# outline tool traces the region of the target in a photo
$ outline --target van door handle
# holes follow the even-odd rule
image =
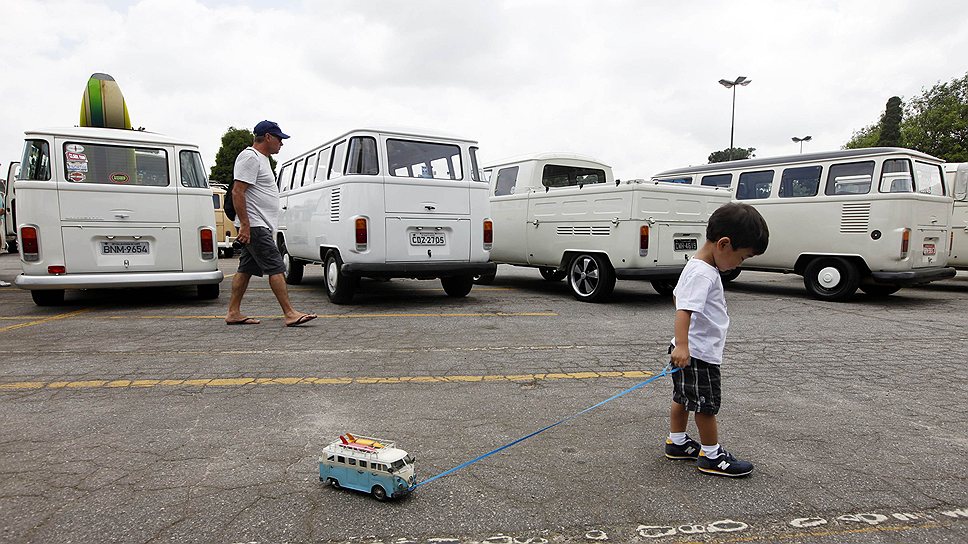
[[[426,205],[424,206],[428,211],[432,211],[436,209],[435,206],[430,205]]]
[[[129,217],[129,214],[123,213],[114,213],[115,217],[119,218],[124,219]]]
[[[533,220],[535,221],[530,222],[528,222],[532,224],[536,227],[538,227],[539,223],[539,220],[537,219]]]
[[[287,210],[288,208],[288,206],[282,206],[281,210],[282,209],[283,210]]]

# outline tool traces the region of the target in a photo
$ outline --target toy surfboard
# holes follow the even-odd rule
[[[131,125],[128,110],[122,93],[119,86],[111,75],[100,73],[95,73],[88,80],[83,96],[80,111],[80,127],[89,127],[131,129]]]

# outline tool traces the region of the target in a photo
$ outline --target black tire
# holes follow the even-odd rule
[[[329,485],[336,489],[340,489],[340,484],[338,480],[330,477],[326,480]]]
[[[459,298],[467,296],[470,292],[474,284],[473,276],[468,275],[466,276],[460,276],[444,277],[440,278],[442,286],[448,296],[455,298]]]
[[[486,285],[492,284],[496,276],[496,272],[494,273],[480,274],[473,276],[473,282],[477,284]]]
[[[563,280],[567,275],[567,271],[556,268],[548,267],[539,267],[539,271],[541,275],[545,280],[553,282],[557,282]]]
[[[9,241],[7,247],[9,253],[18,253],[19,248],[18,241],[16,238],[14,239]]]
[[[871,284],[861,284],[860,289],[867,294],[874,297],[885,297],[894,294],[903,287],[895,285]]]
[[[284,277],[287,284],[293,285],[297,285],[301,283],[303,277],[305,264],[303,262],[296,260],[289,254],[286,245],[280,241],[279,248],[280,252],[285,265]]]
[[[598,302],[609,296],[613,291],[616,279],[611,265],[605,256],[598,254],[579,254],[571,260],[567,270],[568,284],[572,291],[574,297],[578,300],[586,302]]]
[[[224,249],[223,253],[225,258],[230,258],[234,257],[235,252],[234,248],[230,247],[225,249]]]
[[[342,261],[338,254],[333,250],[327,255],[324,265],[324,283],[328,298],[333,304],[347,304],[352,300],[355,287],[355,279],[342,273],[341,269]]]
[[[722,282],[725,284],[730,282],[736,279],[741,273],[741,269],[737,268],[726,272],[720,272]]]
[[[379,485],[375,485],[371,491],[372,496],[379,501],[383,501],[387,500],[387,494],[384,488]]]
[[[65,290],[31,290],[31,296],[36,305],[41,306],[57,306],[64,303],[65,294]]]
[[[201,284],[196,286],[197,292],[197,298],[200,300],[209,300],[218,299],[220,292],[220,284]]]
[[[650,282],[653,288],[659,294],[663,296],[672,296],[674,290],[677,282],[673,280],[654,280]]]
[[[856,292],[860,279],[860,273],[855,265],[848,260],[840,257],[827,257],[813,260],[807,266],[804,272],[804,283],[807,290],[814,298],[827,301],[845,301]]]

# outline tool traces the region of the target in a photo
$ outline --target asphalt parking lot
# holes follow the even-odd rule
[[[25,290],[0,287],[0,542],[593,542],[968,542],[968,478],[963,466],[968,443],[968,334],[968,274],[880,299],[859,293],[852,304],[824,303],[808,298],[799,277],[744,272],[726,293],[732,319],[725,360],[721,442],[732,452],[757,464],[753,476],[735,480],[703,475],[687,463],[667,461],[662,454],[670,395],[667,377],[424,487],[403,500],[381,503],[364,494],[324,486],[317,479],[317,459],[325,445],[346,431],[392,439],[415,456],[420,481],[601,401],[663,370],[672,326],[672,304],[645,283],[619,281],[610,304],[579,304],[562,283],[546,283],[535,270],[501,267],[494,285],[476,286],[466,299],[448,299],[436,281],[364,281],[353,306],[334,306],[324,297],[320,267],[308,267],[304,284],[290,288],[295,307],[321,316],[302,328],[286,328],[265,280],[253,280],[243,308],[262,325],[224,326],[230,277],[216,301],[196,301],[190,289],[69,292],[64,307],[37,308]],[[0,255],[0,280],[11,281],[20,269],[17,255]],[[238,260],[221,259],[222,270],[231,275]]]

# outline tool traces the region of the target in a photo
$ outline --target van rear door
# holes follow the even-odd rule
[[[933,195],[918,198],[913,204],[911,209],[916,227],[911,234],[909,253],[913,268],[924,268],[944,266],[948,259],[949,236],[948,227],[951,223],[952,204],[950,200],[942,197],[946,194],[944,183],[943,171],[940,165],[918,161],[914,161],[914,187],[919,195]]]
[[[176,181],[171,174],[174,157],[174,148],[150,144],[101,143],[67,140],[57,140],[63,173],[58,176],[58,195],[67,273],[79,273],[161,271],[179,271],[183,270]]]

